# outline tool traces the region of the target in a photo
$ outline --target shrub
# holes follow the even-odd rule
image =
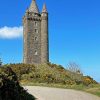
[[[60,65],[58,65],[49,63],[47,64],[36,65],[22,64],[12,64],[3,66],[2,69],[6,69],[7,67],[11,67],[12,69],[17,75],[19,81],[23,83],[21,84],[26,83],[26,84],[29,83],[33,83],[31,82],[38,83],[45,83],[52,84],[50,83],[58,84],[71,85],[76,84],[78,85],[83,84],[87,86],[90,84],[93,84],[97,82],[93,80],[94,79],[88,76],[84,77],[83,74],[82,74],[78,72],[77,74],[76,70],[76,66],[75,68],[75,72],[70,71],[65,69]],[[8,72],[5,72],[0,70],[0,72],[4,72],[4,73],[8,74]],[[86,79],[87,77],[88,79],[88,80]]]
[[[89,76],[84,76],[83,80],[83,84],[87,86],[89,86],[91,84],[99,84],[94,80],[92,80],[94,79]]]
[[[0,100],[35,100],[35,98],[31,95],[29,93],[28,94],[26,90],[24,90],[24,88],[19,85],[18,79],[16,75],[12,70],[10,67],[7,67],[5,70],[4,68],[2,69],[3,73],[0,73]]]

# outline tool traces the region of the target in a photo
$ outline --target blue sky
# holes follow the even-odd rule
[[[50,61],[53,63],[62,64],[65,68],[69,62],[74,62],[78,63],[81,67],[82,70],[85,75],[89,75],[93,77],[95,79],[100,82],[100,69],[99,71],[100,65],[100,15],[100,0],[50,0],[37,0],[37,3],[41,12],[44,1],[45,2],[47,6],[47,8],[49,12],[49,29],[50,57]],[[0,56],[2,59],[4,64],[9,63],[15,63],[22,62],[23,56],[23,48],[22,27],[22,18],[24,14],[27,7],[29,7],[31,0],[1,0],[0,3]]]

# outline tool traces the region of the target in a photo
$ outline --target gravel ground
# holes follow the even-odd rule
[[[23,88],[27,89],[30,94],[34,95],[37,99],[38,100],[100,100],[100,98],[94,95],[87,93],[83,92],[70,89],[66,89],[52,88],[46,87],[32,86],[26,86]]]

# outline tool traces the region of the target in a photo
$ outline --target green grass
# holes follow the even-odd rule
[[[100,97],[100,84],[96,85],[92,85],[94,86],[89,88],[84,89],[84,91],[91,93]]]

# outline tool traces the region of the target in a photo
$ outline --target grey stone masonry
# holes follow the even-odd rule
[[[47,13],[46,5],[43,6],[43,9],[41,15],[39,12],[37,4],[36,6],[36,1],[34,0],[32,0],[32,2],[29,8],[30,9],[27,9],[25,14],[23,18],[23,32],[24,40],[23,38],[24,46],[23,63],[30,64],[38,64],[45,63],[49,62],[49,50],[48,35],[48,11]]]

